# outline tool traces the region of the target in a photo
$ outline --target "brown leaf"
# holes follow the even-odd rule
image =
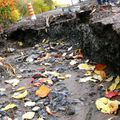
[[[53,115],[55,113],[51,112],[51,110],[47,105],[45,108],[47,113],[50,115]]]
[[[3,64],[3,65],[6,70],[9,71],[14,75],[16,75],[16,71],[14,67],[10,64],[6,63]]]
[[[107,75],[106,75],[105,71],[100,71],[100,75],[103,80],[106,79]]]

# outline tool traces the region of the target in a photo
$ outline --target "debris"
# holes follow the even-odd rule
[[[28,112],[22,115],[22,119],[25,119],[32,120],[35,115],[35,112]]]

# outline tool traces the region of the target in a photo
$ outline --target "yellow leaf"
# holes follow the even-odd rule
[[[35,115],[35,112],[28,112],[22,115],[22,117],[23,119],[32,120]]]
[[[116,100],[112,101],[107,98],[104,97],[102,98],[97,99],[95,104],[96,104],[97,109],[104,113],[113,114],[111,113],[116,113],[118,109],[118,107],[120,103],[120,102]]]
[[[86,63],[81,63],[83,64],[79,64],[78,67],[79,69],[84,70],[94,70],[95,68],[95,66],[89,65]]]
[[[49,79],[45,81],[47,82],[47,83],[52,85],[53,83],[53,81]]]
[[[17,89],[16,92],[18,92],[26,89],[26,87],[21,87]]]
[[[44,85],[40,86],[39,88],[35,93],[36,95],[42,98],[46,97],[49,93],[50,92],[50,88]]]
[[[6,111],[10,109],[17,107],[15,106],[17,105],[11,103],[9,104],[5,107],[0,110],[5,111]]]
[[[87,76],[93,75],[92,74],[92,72],[90,71],[86,71],[84,75]]]
[[[16,99],[22,99],[26,97],[28,93],[26,89],[23,93],[19,93],[19,92],[13,94],[15,95],[11,96]]]
[[[112,85],[107,89],[110,91],[111,91],[115,90],[120,81],[120,77],[118,76],[117,76],[114,83],[112,83]]]
[[[65,77],[63,76],[58,76],[58,79],[63,80],[65,80]]]

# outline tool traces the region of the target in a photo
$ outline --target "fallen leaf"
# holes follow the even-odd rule
[[[57,77],[61,74],[55,71],[46,71],[42,74],[47,75],[52,75]]]
[[[75,65],[77,62],[78,61],[72,60],[70,61],[70,65]]]
[[[103,81],[102,77],[99,75],[94,74],[92,77],[94,79],[101,81]]]
[[[103,80],[105,80],[107,77],[106,73],[104,72],[106,71],[100,71],[100,75]]]
[[[26,89],[26,87],[21,87],[17,89],[16,88],[16,92],[18,92]]]
[[[47,113],[50,115],[53,115],[55,113],[51,112],[51,110],[47,105],[45,108]]]
[[[105,80],[105,81],[109,82],[113,80],[113,76],[110,77]]]
[[[86,77],[80,78],[79,82],[86,82],[91,81],[95,82],[97,81],[93,79],[92,76],[88,76],[90,77]]]
[[[69,78],[73,75],[69,74],[66,74],[65,77],[67,78]]]
[[[106,73],[104,73],[106,72],[102,70],[100,71],[96,70],[93,72],[97,75],[92,75],[98,77],[98,80],[102,81],[106,79],[107,77]]]
[[[27,119],[29,120],[33,119],[34,115],[35,117],[35,112],[28,112],[22,115],[22,119]]]
[[[84,75],[87,76],[91,76],[92,74],[92,72],[90,71],[86,71]]]
[[[18,79],[11,79],[9,80],[5,80],[5,83],[11,84],[13,86],[17,86],[19,84],[20,80]]]
[[[58,79],[63,80],[65,80],[65,77],[63,76],[58,76]]]
[[[104,113],[112,114],[117,112],[119,104],[120,104],[120,102],[116,100],[112,101],[107,98],[104,97],[102,98],[97,99],[95,104],[96,104],[97,109]]]
[[[19,93],[19,92],[14,93],[12,97],[16,99],[22,99],[26,97],[28,93],[26,89],[23,93]]]
[[[35,82],[37,83],[33,83],[33,86],[39,87],[41,84],[40,82]]]
[[[107,90],[105,93],[105,97],[110,98],[114,97],[118,95],[118,92],[114,91],[108,92]]]
[[[114,79],[114,83],[112,83],[112,85],[107,89],[110,91],[114,91],[119,83],[120,83],[120,76],[117,76],[115,80]]]
[[[79,69],[84,70],[94,70],[95,68],[94,64],[93,66],[91,65],[86,64],[88,63],[81,63],[83,64],[79,64],[78,67]]]
[[[96,64],[95,66],[95,70],[101,71],[105,69],[106,67],[106,65],[104,64]]]
[[[46,97],[49,93],[50,92],[50,88],[48,86],[44,85],[40,86],[39,88],[35,93],[36,95],[42,98]]]
[[[5,59],[6,58],[0,57],[0,62],[3,62]]]
[[[36,120],[44,120],[44,119],[40,117]]]
[[[16,75],[16,71],[14,67],[10,64],[6,63],[3,64],[3,65],[6,70],[9,71],[14,75]]]
[[[53,85],[53,81],[49,79],[47,79],[46,82],[51,85]]]
[[[4,111],[7,111],[8,110],[16,107],[16,105],[12,103],[9,104],[0,110]]]

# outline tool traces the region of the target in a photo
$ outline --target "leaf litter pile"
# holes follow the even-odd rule
[[[0,86],[0,116],[1,120],[42,120],[56,120],[59,115],[75,115],[75,109],[68,113],[68,107],[75,105],[73,101],[69,99],[70,93],[65,84],[64,81],[68,81],[75,75],[70,73],[70,71],[77,71],[78,74],[83,73],[83,75],[78,77],[77,84],[94,83],[97,87],[100,94],[95,94],[96,98],[93,102],[96,107],[96,110],[100,111],[106,114],[117,114],[119,107],[120,101],[119,103],[120,87],[120,76],[111,74],[107,72],[107,66],[104,64],[89,64],[92,62],[89,60],[85,60],[83,55],[80,49],[75,49],[69,44],[62,41],[56,42],[50,42],[47,40],[43,40],[42,44],[38,44],[31,48],[22,49],[11,51],[9,50],[10,56],[6,57],[0,57],[0,67],[10,76],[1,75]],[[71,84],[73,83],[68,83]]]

